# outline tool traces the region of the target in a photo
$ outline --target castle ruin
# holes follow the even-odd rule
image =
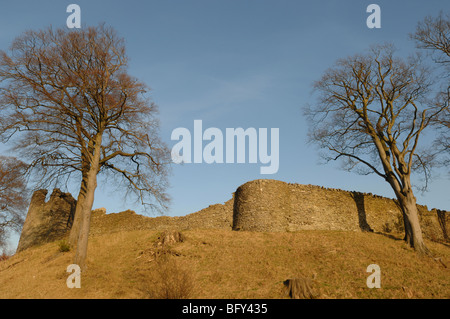
[[[70,193],[63,193],[58,189],[54,189],[48,201],[46,203],[47,190],[38,190],[33,193],[25,222],[20,237],[17,252],[21,251],[30,247],[44,243],[54,241],[63,237],[67,232],[71,228],[75,211],[76,201]]]
[[[201,228],[212,229],[226,229],[238,231],[281,232],[308,230],[366,231],[388,233],[402,233],[404,228],[402,213],[395,200],[371,194],[333,189],[312,185],[292,184],[270,179],[260,179],[245,183],[237,188],[232,198],[223,204],[212,205],[198,212],[178,217],[147,217],[131,211],[107,214],[104,209],[94,210],[92,214],[91,236],[107,232],[152,229],[150,230],[180,230]],[[53,241],[62,237],[71,229],[76,201],[70,194],[54,189],[49,201],[45,202],[47,190],[34,192],[17,251],[42,243]],[[418,205],[420,223],[425,238],[441,242],[449,240],[448,235],[449,214],[445,211],[436,209],[429,210],[426,206]]]
[[[371,194],[333,189],[311,185],[291,184],[275,180],[261,179],[248,182],[240,186],[234,194],[233,225],[233,230],[262,231],[332,230],[359,231],[391,232],[403,232],[404,227],[402,212],[395,200]],[[447,212],[435,209],[430,210],[425,206],[418,205],[419,216],[423,233],[426,238],[438,241],[448,240],[448,232],[447,228],[449,216]]]

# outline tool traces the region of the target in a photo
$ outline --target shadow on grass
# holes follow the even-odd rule
[[[402,238],[397,237],[399,236],[394,236],[394,235],[381,232],[374,232],[374,234],[376,234],[381,235],[394,240],[399,241],[404,241],[404,239]]]

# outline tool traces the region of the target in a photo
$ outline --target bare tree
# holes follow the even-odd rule
[[[375,173],[388,182],[395,194],[403,213],[405,228],[405,240],[420,253],[429,253],[423,241],[416,203],[411,181],[412,171],[421,170],[428,177],[430,158],[425,154],[419,154],[419,139],[434,118],[444,111],[445,107],[428,102],[427,97],[432,87],[429,70],[421,66],[420,60],[415,58],[403,59],[394,57],[394,49],[391,45],[374,46],[368,53],[338,60],[335,66],[327,70],[320,80],[313,85],[318,95],[317,104],[306,108],[306,114],[311,124],[309,134],[310,140],[325,150],[324,157],[328,160],[342,160],[344,168],[363,174]]]
[[[26,164],[13,157],[0,156],[0,248],[5,248],[7,236],[10,231],[19,232],[23,225],[26,214],[27,207],[29,203],[29,194],[25,177],[26,168]]]
[[[423,49],[429,52],[431,57],[438,67],[436,71],[436,77],[441,80],[441,85],[440,90],[437,95],[435,103],[447,106],[447,109],[436,119],[435,123],[440,132],[435,144],[437,150],[450,154],[450,109],[448,109],[450,97],[450,14],[445,14],[441,11],[437,17],[428,16],[422,21],[418,23],[415,33],[409,35],[415,41],[418,48]],[[443,161],[445,165],[450,165],[450,156]]]
[[[440,63],[448,66],[450,62],[450,14],[445,14],[441,11],[437,17],[427,16],[424,20],[419,22],[416,28],[416,32],[410,35],[411,38],[416,41],[418,48],[429,50],[433,54],[433,59],[436,63]]]
[[[74,262],[84,270],[91,214],[98,173],[104,173],[115,177],[115,184],[138,196],[143,204],[158,210],[165,210],[169,198],[165,192],[170,159],[168,148],[160,141],[156,106],[147,95],[148,87],[127,73],[127,59],[124,42],[112,28],[101,25],[73,31],[59,29],[55,31],[50,28],[40,31],[28,31],[14,40],[8,54],[0,51],[0,101],[2,117],[0,121],[0,133],[5,142],[16,142],[14,150],[29,160],[34,176],[40,177],[39,184],[51,185],[76,179],[81,180],[74,222],[70,235],[70,243],[77,246]]]

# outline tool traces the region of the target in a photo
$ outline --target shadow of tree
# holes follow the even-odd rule
[[[398,241],[404,241],[404,239],[399,237],[395,236],[394,235],[381,232],[374,232],[375,234],[384,236],[390,239],[392,239]]]
[[[373,230],[368,223],[366,217],[364,194],[359,192],[354,191],[350,193],[352,197],[355,202],[357,209],[358,216],[359,226],[362,231],[371,232],[373,232]]]
[[[448,241],[449,239],[447,232],[446,217],[447,212],[442,210],[437,209],[436,212],[438,221],[443,233],[444,239],[444,240]]]

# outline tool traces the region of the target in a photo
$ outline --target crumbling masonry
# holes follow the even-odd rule
[[[403,233],[403,220],[401,212],[395,200],[371,194],[332,189],[311,185],[291,184],[275,180],[261,179],[248,182],[238,187],[232,198],[223,204],[212,205],[198,212],[184,216],[176,217],[163,216],[152,218],[137,214],[132,211],[107,214],[104,209],[93,210],[90,235],[96,235],[108,232],[149,229],[156,230],[179,230],[201,228],[246,231],[276,232],[310,230],[369,231],[388,233]],[[64,236],[71,227],[76,204],[76,200],[69,194],[56,189],[52,194],[49,201],[45,203],[46,190],[37,191],[33,195],[18,247],[19,251],[38,244],[53,241]],[[449,213],[445,211],[436,209],[429,210],[426,206],[418,205],[421,226],[425,238],[440,242],[449,240],[448,235]]]

